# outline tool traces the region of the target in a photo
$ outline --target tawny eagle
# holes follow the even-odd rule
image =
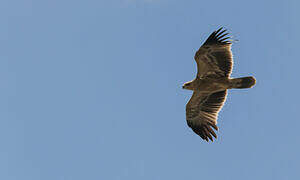
[[[197,75],[195,79],[183,85],[183,89],[193,90],[193,94],[186,106],[186,118],[188,126],[198,135],[203,139],[207,141],[213,141],[213,136],[217,139],[217,136],[213,129],[218,130],[217,121],[218,113],[222,107],[226,99],[227,89],[238,88],[249,88],[255,85],[256,81],[254,77],[230,78],[230,76],[232,69],[233,61],[231,49],[232,40],[227,37],[228,33],[222,28],[221,28],[213,32],[195,54],[194,58],[197,64]]]

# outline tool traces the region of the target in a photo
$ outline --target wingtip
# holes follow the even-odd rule
[[[220,28],[215,31],[217,33],[221,31],[223,29],[227,30],[222,26]]]
[[[207,39],[204,44],[204,45],[213,44],[219,44],[223,45],[232,44],[231,41],[225,39],[227,39],[232,38],[230,37],[225,37],[230,33],[224,33],[228,30],[223,27],[220,27],[220,28],[214,31],[211,34]]]
[[[208,124],[200,126],[194,127],[195,126],[190,126],[194,132],[198,135],[204,140],[208,142],[211,141],[213,142],[215,137],[215,139],[217,139],[217,135],[212,128],[216,129],[216,130],[218,129],[216,125],[211,125],[213,124],[209,123]]]

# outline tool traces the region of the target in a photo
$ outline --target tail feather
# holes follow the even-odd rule
[[[256,79],[254,77],[250,76],[249,77],[245,77],[232,79],[231,78],[232,88],[240,88],[238,89],[246,88],[250,88],[255,85],[256,81]]]

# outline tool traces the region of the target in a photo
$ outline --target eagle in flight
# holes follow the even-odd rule
[[[226,99],[227,89],[238,88],[238,89],[249,88],[255,85],[256,81],[254,77],[230,78],[230,76],[232,69],[233,61],[231,49],[232,40],[227,37],[228,33],[221,26],[221,28],[213,32],[195,54],[194,58],[197,64],[197,75],[195,79],[189,82],[184,83],[183,89],[192,90],[193,94],[186,106],[186,118],[188,126],[198,135],[203,139],[207,141],[213,141],[213,135],[216,139],[218,137],[213,129],[218,130],[217,121],[218,113],[222,107]]]

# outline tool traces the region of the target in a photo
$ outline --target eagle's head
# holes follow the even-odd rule
[[[184,83],[182,87],[184,89],[191,90],[195,89],[193,87],[194,84],[193,81],[188,82]]]

